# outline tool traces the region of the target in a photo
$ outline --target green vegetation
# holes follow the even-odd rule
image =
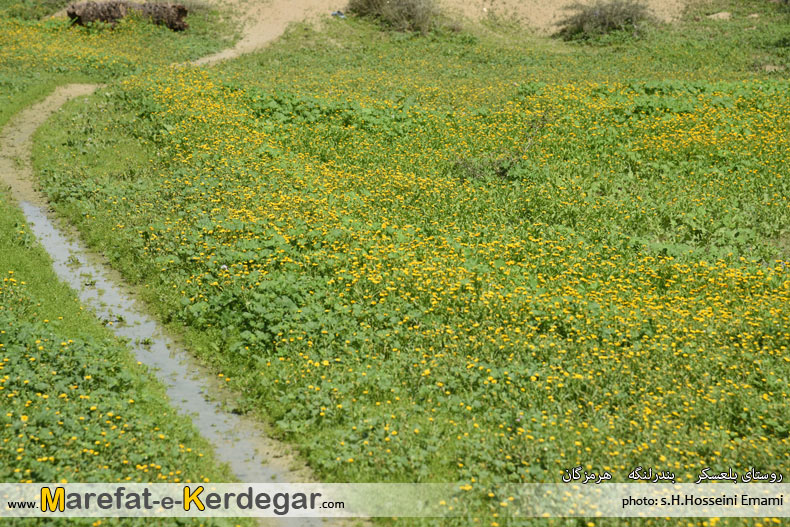
[[[56,85],[72,82],[107,82],[125,75],[196,58],[226,47],[231,33],[229,24],[217,11],[198,7],[188,16],[189,30],[176,34],[161,26],[157,26],[135,17],[126,18],[113,29],[100,24],[88,27],[71,26],[66,18],[35,18],[49,14],[62,6],[60,2],[11,2],[3,0],[0,4],[0,126],[4,125],[11,115],[52,91]]]
[[[163,320],[184,330],[188,342],[244,395],[237,407],[271,420],[282,436],[298,444],[313,468],[327,481],[464,481],[483,509],[501,513],[497,484],[559,480],[566,466],[611,470],[620,482],[636,464],[671,470],[685,483],[704,467],[790,471],[787,395],[790,376],[790,182],[786,167],[790,141],[787,18],[768,2],[715,2],[734,14],[732,21],[710,21],[697,6],[677,25],[647,28],[642,40],[600,38],[596,47],[544,40],[508,29],[459,34],[428,32],[424,37],[379,31],[364,20],[330,20],[320,33],[300,25],[267,50],[214,68],[123,67],[95,97],[72,103],[37,136],[36,170],[51,199],[130,280],[145,285],[147,299]]]
[[[187,420],[166,404],[165,391],[133,360],[127,348],[107,331],[91,313],[84,311],[70,289],[57,280],[47,255],[36,243],[21,215],[4,191],[0,196],[0,337],[0,396],[4,406],[0,416],[0,482],[108,482],[118,481],[149,482],[228,481],[234,477],[214,460],[209,446]],[[78,81],[111,81],[127,74],[161,67],[175,60],[186,60],[223,47],[224,23],[207,11],[190,20],[193,29],[181,36],[132,18],[111,31],[104,27],[71,28],[61,19],[34,20],[63,6],[61,2],[22,2],[0,2],[0,126],[25,105],[48,94],[59,83]],[[168,525],[236,525],[234,520],[198,521],[174,518]],[[96,519],[49,520],[40,523],[97,525]],[[139,520],[101,520],[112,525],[138,525]],[[37,520],[6,520],[4,524],[29,524]]]
[[[51,15],[70,4],[72,0],[0,0],[0,13],[5,17],[16,18],[26,20],[37,20]]]
[[[0,267],[4,272],[0,286],[0,396],[3,400],[3,410],[0,414],[0,482],[112,482],[121,481],[146,482],[229,481],[232,477],[213,461],[210,448],[185,418],[177,415],[165,403],[164,390],[133,362],[125,346],[112,337],[90,313],[83,311],[70,289],[58,281],[43,250],[35,244],[22,216],[3,195],[0,201]],[[230,525],[234,523],[223,519],[211,524]],[[112,524],[136,524],[129,519]],[[190,524],[189,520],[179,520],[177,524]],[[82,519],[88,525],[96,520]]]
[[[787,81],[756,66],[764,62],[786,67],[788,58],[771,45],[788,31],[762,2],[737,6],[731,22],[692,21],[649,31],[644,40],[607,47],[578,47],[513,33],[409,36],[382,33],[360,21],[330,21],[320,33],[300,26],[266,51],[215,68],[159,71],[128,77],[85,104],[74,104],[39,136],[35,164],[49,195],[126,276],[147,286],[148,298],[166,321],[184,328],[192,345],[245,396],[239,407],[273,420],[283,436],[297,443],[323,479],[337,481],[466,481],[482,499],[500,482],[559,481],[563,468],[577,464],[613,471],[620,482],[636,464],[667,468],[688,482],[705,466],[790,470],[787,401],[790,355],[789,184],[786,166],[790,97]],[[125,161],[109,167],[101,161],[121,149]],[[497,512],[502,495],[483,504]]]

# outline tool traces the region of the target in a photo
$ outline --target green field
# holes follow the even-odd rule
[[[790,471],[790,171],[786,168],[790,146],[790,17],[772,2],[716,2],[690,9],[679,23],[650,28],[641,40],[617,36],[583,44],[562,43],[494,22],[459,32],[439,31],[423,36],[386,32],[360,19],[326,20],[320,28],[294,26],[282,39],[260,52],[210,68],[148,67],[122,71],[93,97],[71,103],[38,133],[34,155],[37,174],[52,203],[132,282],[142,285],[151,308],[239,392],[238,410],[268,420],[283,439],[296,444],[322,481],[458,481],[470,484],[482,510],[501,513],[497,484],[559,481],[566,467],[610,470],[620,482],[636,464],[672,470],[681,482],[693,481],[703,467]],[[706,12],[732,11],[732,21],[709,21]],[[97,38],[123,39],[122,31]]]

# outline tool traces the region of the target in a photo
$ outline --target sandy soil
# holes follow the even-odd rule
[[[565,16],[566,12],[563,8],[569,4],[575,3],[575,0],[439,0],[448,13],[456,13],[472,20],[481,20],[490,16],[502,18],[506,20],[515,20],[544,34],[554,32],[556,22]],[[647,0],[646,2],[653,14],[660,20],[667,22],[675,20],[682,14],[689,0]],[[592,0],[580,0],[585,4],[592,3]]]
[[[282,35],[289,24],[295,22],[315,20],[321,16],[328,16],[335,10],[344,10],[347,0],[215,0],[212,3],[229,8],[239,19],[243,26],[242,38],[235,46],[197,60],[192,63],[198,65],[209,64],[222,60],[235,57],[258,49]]]
[[[242,38],[234,47],[194,61],[196,65],[209,64],[253,51],[265,45],[283,34],[288,24],[293,22],[314,20],[337,10],[345,10],[348,0],[209,0],[213,3],[230,9],[243,24]],[[439,0],[443,9],[452,16],[478,21],[490,17],[516,21],[543,34],[551,33],[556,30],[555,24],[567,13],[564,9],[573,0]],[[650,9],[659,20],[669,22],[677,19],[691,0],[647,0]],[[594,0],[582,0],[584,4]]]

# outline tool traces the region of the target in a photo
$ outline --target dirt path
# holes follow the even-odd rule
[[[213,0],[214,4],[229,10],[237,17],[243,27],[241,40],[233,47],[197,60],[192,64],[201,65],[236,57],[260,48],[282,35],[290,23],[315,19],[337,10],[345,10],[349,0]],[[452,16],[479,21],[488,17],[498,17],[505,20],[515,20],[544,34],[556,31],[555,23],[566,14],[564,7],[576,0],[438,0],[442,9]],[[689,2],[698,0],[646,0],[647,5],[658,19],[667,22],[679,19]],[[584,3],[590,3],[595,0],[580,0]]]
[[[242,36],[235,46],[193,61],[193,65],[206,65],[232,58],[257,50],[281,36],[290,23],[315,20],[338,10],[346,10],[348,0],[206,0],[211,4],[230,11],[242,28]],[[548,34],[556,30],[556,24],[566,13],[564,7],[578,0],[438,0],[442,9],[451,16],[478,21],[491,17],[520,23],[543,34]],[[689,3],[703,0],[645,0],[652,13],[660,20],[670,22],[678,19]],[[66,16],[64,9],[51,16]],[[595,0],[579,0],[587,5]]]
[[[32,151],[31,137],[37,128],[46,121],[48,117],[68,100],[74,97],[91,94],[96,89],[97,85],[83,84],[72,84],[59,87],[46,99],[14,115],[0,133],[0,183],[9,186],[13,197],[19,202],[26,201],[41,205],[45,204],[45,199],[33,189],[32,170],[30,163]]]
[[[11,196],[19,205],[33,234],[51,258],[56,275],[74,290],[83,304],[91,307],[100,319],[123,321],[107,326],[117,335],[130,341],[129,345],[136,359],[150,367],[160,382],[166,387],[170,405],[191,418],[197,430],[213,446],[217,460],[228,464],[236,477],[242,482],[294,483],[319,481],[287,444],[271,439],[263,424],[253,417],[236,415],[225,407],[233,408],[236,395],[218,381],[217,377],[192,358],[175,336],[169,334],[149,315],[135,293],[109,265],[102,256],[86,248],[80,241],[75,229],[54,217],[44,196],[34,188],[31,162],[32,138],[37,128],[71,98],[92,94],[100,85],[72,84],[59,87],[44,100],[16,114],[0,132],[0,185],[10,187]],[[280,520],[262,519],[258,523],[263,526],[344,525],[335,521],[330,523],[315,519]]]
[[[290,23],[315,19],[323,15],[328,15],[333,11],[345,9],[346,0],[301,0],[297,1],[281,0],[226,0],[222,2],[215,2],[220,6],[230,10],[239,20],[242,25],[242,38],[233,48],[229,48],[192,62],[196,65],[204,65],[231,58],[259,49],[283,34]]]

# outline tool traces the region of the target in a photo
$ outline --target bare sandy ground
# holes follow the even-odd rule
[[[242,25],[242,38],[235,46],[197,60],[192,63],[198,65],[209,64],[222,60],[236,57],[262,47],[282,35],[290,23],[314,20],[322,16],[328,16],[334,11],[344,9],[348,0],[214,0],[210,3],[227,8],[235,15]]]
[[[235,46],[194,61],[195,65],[209,64],[222,60],[236,57],[262,47],[282,35],[289,23],[314,20],[338,10],[344,11],[348,0],[208,0],[213,4],[229,9],[242,24],[242,38]],[[477,21],[491,17],[517,22],[546,35],[556,30],[555,23],[566,15],[565,7],[573,0],[439,0],[442,9],[451,16]],[[645,0],[653,14],[660,20],[668,22],[678,19],[691,0]],[[582,0],[583,4],[594,0]]]
[[[554,32],[556,23],[568,13],[563,7],[576,2],[575,0],[439,0],[448,13],[457,13],[468,19],[479,21],[488,17],[494,17],[518,22],[544,34]],[[646,0],[645,2],[653,14],[661,21],[669,22],[678,19],[688,4],[690,0]],[[593,0],[581,0],[581,3],[590,4]]]
[[[70,84],[59,88],[45,100],[26,109],[15,115],[0,132],[0,185],[9,187],[14,198],[18,201],[26,201],[39,205],[45,203],[44,199],[34,188],[32,181],[32,171],[30,161],[32,146],[31,138],[34,132],[51,114],[68,100],[74,97],[91,94],[98,85],[82,84]]]

